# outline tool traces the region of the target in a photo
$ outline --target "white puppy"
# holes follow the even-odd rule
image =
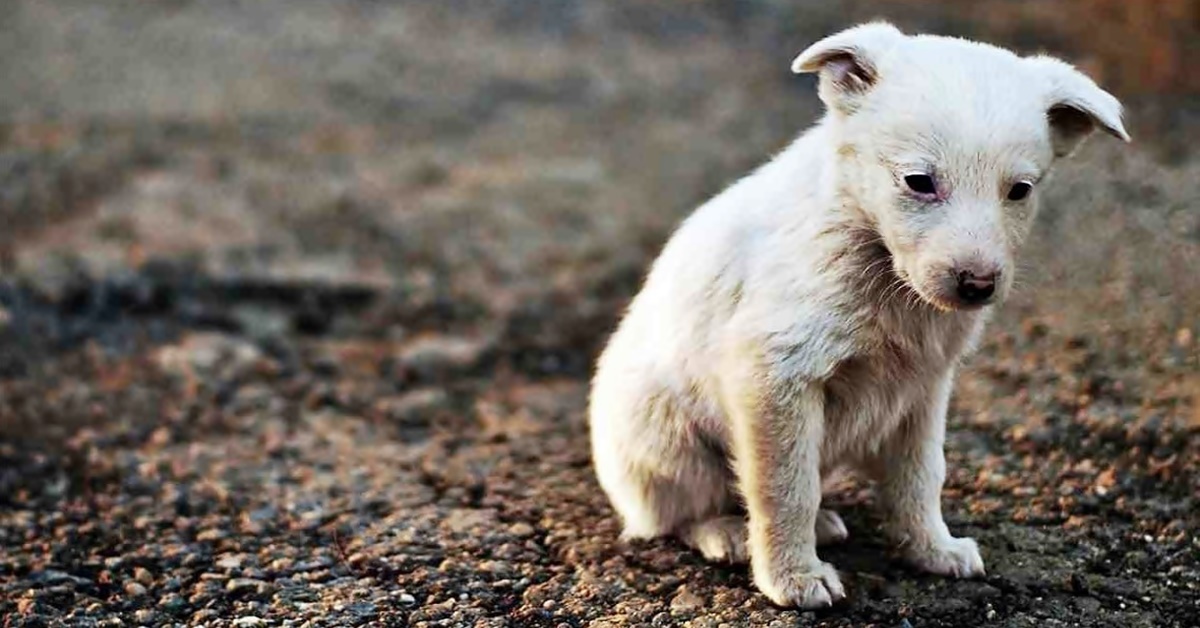
[[[817,556],[817,544],[847,537],[838,515],[820,508],[822,479],[839,467],[855,469],[875,481],[890,535],[916,568],[965,578],[985,572],[975,541],[952,536],[940,513],[945,415],[957,363],[980,333],[989,305],[1003,298],[1014,278],[1013,258],[1035,215],[1036,188],[1056,159],[1068,154],[1096,127],[1127,141],[1118,101],[1066,63],[1047,57],[1020,57],[1000,48],[951,38],[905,35],[888,24],[872,23],[828,37],[801,53],[792,66],[796,72],[818,72],[825,117],[769,163],[699,208],[671,238],[599,362],[589,405],[594,461],[599,480],[623,520],[627,539],[675,534],[712,560],[750,561],[756,585],[776,604],[819,608],[845,596],[837,571]]]

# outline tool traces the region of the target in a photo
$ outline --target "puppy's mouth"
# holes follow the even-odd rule
[[[972,311],[981,309],[991,303],[967,303],[955,298],[946,298],[927,294],[914,288],[923,301],[930,305],[935,309],[944,313],[949,313],[959,311]]]
[[[946,289],[941,286],[936,286],[932,289],[924,289],[920,286],[910,283],[911,289],[925,302],[937,310],[945,313],[977,311],[996,303],[998,297],[991,297],[983,299],[967,300],[951,292],[947,293]]]

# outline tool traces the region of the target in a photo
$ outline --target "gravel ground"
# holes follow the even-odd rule
[[[306,1],[301,12],[264,0],[249,17],[235,4],[21,3],[0,33],[0,77],[15,88],[0,94],[0,269],[0,613],[5,625],[390,626],[1088,626],[1197,626],[1200,617],[1200,210],[1200,166],[1190,157],[1095,143],[1050,182],[1027,277],[961,375],[951,411],[944,506],[951,529],[981,541],[988,577],[957,583],[905,569],[878,535],[870,487],[848,480],[827,496],[851,529],[849,542],[822,553],[843,572],[850,600],[822,613],[777,609],[755,592],[745,568],[710,566],[673,541],[627,544],[590,468],[584,414],[590,365],[669,229],[690,207],[777,148],[817,111],[810,84],[787,77],[789,54],[820,32],[889,5],[854,2],[836,14],[810,3],[680,8],[670,3],[572,3],[340,5]],[[957,24],[903,11],[911,26]]]
[[[917,575],[898,564],[876,533],[869,489],[848,482],[828,498],[847,518],[852,540],[825,553],[847,575],[850,603],[822,614],[776,609],[754,592],[744,568],[710,567],[673,541],[626,545],[590,470],[583,414],[587,363],[571,356],[595,353],[594,334],[574,330],[606,324],[560,302],[529,304],[497,330],[490,313],[415,311],[411,304],[374,303],[332,334],[297,334],[288,342],[252,342],[243,335],[173,322],[176,296],[167,295],[160,310],[139,320],[143,329],[162,322],[167,340],[113,358],[93,340],[40,366],[38,376],[7,380],[0,388],[0,409],[20,421],[0,448],[1,612],[11,625],[34,626],[61,621],[78,625],[515,625],[792,625],[798,618],[821,625],[954,626],[985,620],[996,625],[1193,626],[1200,597],[1200,545],[1196,541],[1200,425],[1194,404],[1197,362],[1193,336],[1183,332],[1152,347],[1122,339],[1067,335],[1039,323],[995,333],[963,377],[952,415],[946,509],[951,528],[981,540],[990,572],[981,581],[957,582]],[[103,311],[85,324],[101,336],[124,333],[103,323]]]

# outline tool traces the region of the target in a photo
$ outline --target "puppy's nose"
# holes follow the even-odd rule
[[[978,274],[968,270],[962,270],[957,275],[957,294],[964,303],[971,304],[980,304],[985,302],[994,294],[999,272],[993,272],[986,274]]]

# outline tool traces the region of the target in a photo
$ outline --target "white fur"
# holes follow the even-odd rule
[[[987,308],[957,300],[954,287],[962,269],[1000,273],[995,298],[1002,298],[1012,281],[1014,256],[1033,219],[1035,199],[1006,200],[1014,181],[1039,182],[1057,155],[1066,154],[1097,125],[1125,139],[1118,102],[1061,61],[1022,58],[999,48],[950,38],[906,35],[878,22],[851,29],[815,44],[796,59],[795,70],[820,72],[820,94],[828,109],[826,117],[770,162],[699,208],[671,238],[599,361],[591,394],[590,423],[596,472],[632,539],[675,534],[713,560],[750,560],[756,584],[777,604],[812,607],[830,604],[845,595],[835,570],[817,558],[816,544],[844,539],[847,530],[835,513],[820,509],[821,480],[840,467],[852,467],[875,479],[889,532],[914,565],[935,573],[966,577],[984,572],[974,540],[953,538],[940,516],[945,412],[956,365],[981,332]],[[936,199],[917,196],[906,187],[905,175],[928,171],[940,181]]]

